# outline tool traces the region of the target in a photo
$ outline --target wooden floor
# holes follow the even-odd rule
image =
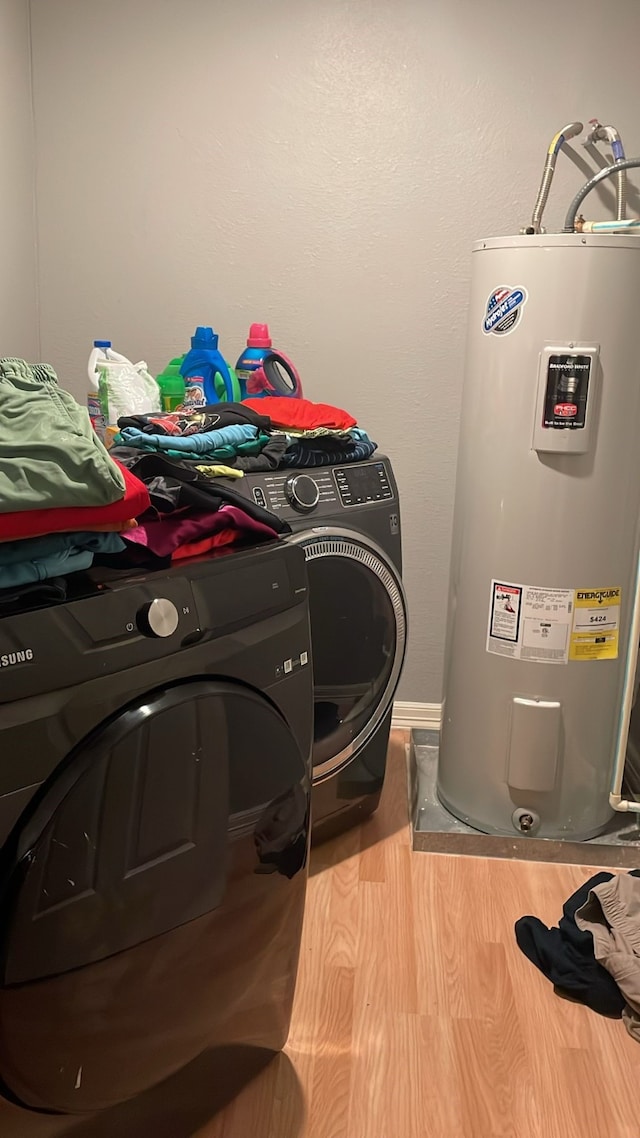
[[[578,867],[450,857],[411,852],[402,736],[395,736],[384,798],[377,816],[358,830],[314,851],[300,971],[292,1029],[287,1049],[219,1116],[197,1135],[203,1138],[640,1138],[640,1046],[628,1037],[620,1021],[606,1021],[580,1005],[557,998],[549,984],[518,951],[513,936],[513,921],[529,912],[556,924],[564,900],[592,871]]]

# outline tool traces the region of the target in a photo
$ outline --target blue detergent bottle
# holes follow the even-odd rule
[[[218,336],[210,326],[198,326],[191,340],[191,349],[186,355],[179,370],[185,381],[184,406],[195,408],[223,401],[239,401],[241,396],[240,386],[234,371],[228,365],[218,348]]]

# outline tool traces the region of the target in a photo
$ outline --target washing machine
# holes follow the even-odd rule
[[[86,595],[60,605],[5,617],[0,623],[0,1133],[16,1138],[73,1132],[52,1115],[91,1115],[135,1098],[206,1053],[223,1058],[230,1047],[279,1050],[286,1040],[298,961],[308,853],[313,696],[305,550],[279,542],[136,577],[93,580]],[[120,1122],[112,1132],[138,1134],[137,1129]],[[215,1062],[206,1079],[217,1080]]]
[[[384,779],[394,696],[401,674],[407,638],[407,609],[401,578],[401,521],[397,487],[390,459],[382,455],[365,462],[306,470],[277,471],[267,474],[250,473],[233,483],[235,488],[288,522],[294,534],[288,540],[304,552],[309,576],[314,678],[313,807],[313,837],[316,842],[359,822],[377,808]]]

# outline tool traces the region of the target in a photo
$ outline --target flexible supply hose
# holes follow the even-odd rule
[[[576,232],[576,220],[581,204],[596,186],[606,179],[615,175],[621,170],[627,170],[640,168],[640,157],[617,162],[601,170],[582,187],[571,203],[565,219],[564,233],[571,233]]]
[[[640,219],[624,219],[626,220],[603,221],[576,221],[576,230],[583,233],[601,233],[599,232],[619,233],[632,232],[640,230]]]
[[[549,146],[546,158],[539,190],[534,207],[529,232],[537,233],[541,231],[542,218],[547,202],[552,183],[558,154],[565,142],[581,133],[584,125],[580,122],[574,122],[568,124],[560,131],[555,134]]]
[[[619,133],[615,127],[600,124],[596,118],[589,121],[592,128],[585,141],[585,146],[600,141],[608,142],[611,147],[615,163],[626,158],[623,144]],[[627,174],[625,170],[619,170],[616,176],[616,215],[618,220],[626,220],[627,190]]]

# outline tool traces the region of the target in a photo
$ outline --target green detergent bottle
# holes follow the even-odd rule
[[[173,359],[156,378],[160,392],[163,411],[170,412],[181,406],[184,400],[186,384],[180,370],[185,357],[184,355]]]

